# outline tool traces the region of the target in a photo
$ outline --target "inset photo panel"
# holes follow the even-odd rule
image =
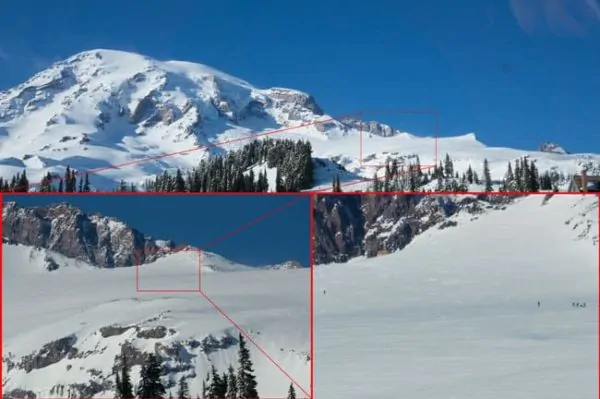
[[[598,396],[598,324],[599,210],[597,194],[486,195],[465,193],[428,195],[320,194],[314,201],[314,326],[315,398],[403,398],[420,399],[443,398],[525,398],[530,399],[593,398]]]
[[[310,196],[203,195],[50,195],[7,195],[3,196],[2,297],[3,398],[98,398],[135,397],[141,399],[162,398],[286,398],[291,392],[297,399],[311,396],[311,316]]]

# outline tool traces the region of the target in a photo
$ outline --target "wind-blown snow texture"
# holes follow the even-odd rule
[[[67,165],[80,171],[108,168],[112,165],[129,165],[98,172],[91,181],[97,189],[110,190],[121,180],[138,183],[165,170],[193,168],[203,157],[242,147],[254,135],[282,128],[311,125],[275,134],[269,137],[309,140],[318,162],[315,188],[328,188],[333,174],[338,173],[335,162],[347,169],[342,178],[347,182],[373,177],[374,169],[359,163],[360,124],[356,119],[332,120],[309,94],[286,88],[259,89],[249,83],[203,65],[178,61],[161,62],[133,53],[109,50],[93,50],[78,54],[39,73],[23,84],[0,94],[0,176],[9,177],[25,168],[31,181],[38,182],[47,171],[62,175]],[[492,178],[501,180],[508,162],[526,155],[538,160],[539,171],[555,168],[567,174],[578,172],[584,164],[600,165],[600,156],[587,154],[566,154],[559,151],[548,152],[548,148],[531,152],[515,149],[486,147],[471,133],[456,137],[439,138],[438,154],[450,153],[457,171],[462,172],[469,164],[480,169],[484,158],[489,159]],[[390,156],[412,159],[419,154],[421,165],[432,165],[436,158],[434,137],[418,137],[376,122],[364,121],[363,158],[366,165],[381,164]],[[146,162],[139,160],[171,153],[179,154]],[[360,112],[361,104],[349,112]],[[269,170],[271,183],[275,172]]]
[[[462,399],[467,398],[490,399],[590,399],[598,397],[598,199],[594,196],[555,196],[546,201],[542,195],[517,199],[504,210],[492,210],[475,220],[468,213],[452,216],[459,225],[443,229],[432,228],[419,235],[402,251],[372,259],[356,258],[347,263],[318,266],[315,272],[315,397],[364,398]],[[587,302],[586,308],[573,307],[572,302]]]

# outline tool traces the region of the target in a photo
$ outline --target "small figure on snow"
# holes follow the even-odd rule
[[[538,301],[537,304],[538,307],[540,307],[540,301]]]
[[[326,290],[323,290],[323,294],[326,294]]]

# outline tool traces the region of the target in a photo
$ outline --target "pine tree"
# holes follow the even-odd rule
[[[474,176],[472,168],[470,164],[469,163],[468,168],[466,174],[466,178],[469,184],[473,184],[474,182]]]
[[[541,184],[540,183],[540,179],[538,171],[535,162],[531,162],[529,169],[530,176],[529,181],[530,185],[529,190],[532,192],[538,192],[540,189]]]
[[[287,399],[296,399],[296,396],[295,389],[292,383],[290,383],[290,387],[289,387]]]
[[[29,190],[29,182],[26,174],[26,170],[24,170],[20,176],[18,180],[18,186],[16,190],[14,191],[21,192],[28,192]]]
[[[90,174],[86,173],[83,187],[83,192],[90,192],[90,188],[89,175]]]
[[[121,384],[119,372],[117,371],[115,374],[115,392],[114,399],[120,399],[122,398],[121,394],[122,390],[122,384]]]
[[[486,157],[484,160],[483,169],[484,181],[485,187],[484,191],[487,192],[492,192],[493,189],[492,184],[491,178],[488,161]]]
[[[120,380],[121,382],[121,386],[120,399],[133,399],[134,397],[130,374],[130,367],[124,354],[121,354],[121,376]]]
[[[506,174],[504,179],[505,183],[505,187],[506,191],[515,191],[515,177],[512,169],[512,165],[510,161],[509,161]]]
[[[234,368],[230,365],[228,369],[227,378],[228,387],[227,388],[227,393],[226,397],[229,399],[237,399],[238,397],[237,377],[236,377]]]
[[[178,168],[176,172],[175,183],[175,191],[178,192],[185,192],[185,180],[184,180],[180,169]]]
[[[142,366],[141,374],[137,392],[138,397],[142,399],[161,399],[166,392],[165,388],[161,381],[161,366],[158,357],[154,354],[150,354],[146,362]]]
[[[382,186],[377,175],[377,172],[374,173],[372,188],[373,186],[372,190],[375,192],[377,192],[381,191]]]
[[[227,387],[221,377],[218,373],[214,365],[211,368],[211,377],[210,384],[208,390],[208,399],[221,399],[226,397],[227,391]]]
[[[446,154],[444,163],[444,167],[447,179],[448,178],[452,178],[454,174],[453,162],[452,161],[449,155],[450,154]]]
[[[258,399],[257,385],[256,378],[254,374],[253,365],[250,358],[250,354],[249,350],[246,346],[245,340],[241,333],[239,335],[239,366],[237,376],[238,390],[240,399]]]
[[[283,192],[284,190],[282,179],[281,175],[280,168],[277,168],[276,172],[275,183],[276,188],[276,192]]]
[[[189,397],[189,390],[187,382],[184,377],[181,377],[179,382],[179,386],[177,395],[178,399],[188,399]]]

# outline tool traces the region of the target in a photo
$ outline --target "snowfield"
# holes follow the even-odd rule
[[[592,399],[598,396],[598,198],[594,196],[555,196],[545,202],[543,196],[529,196],[502,210],[491,211],[477,218],[462,213],[453,217],[459,226],[442,229],[433,228],[418,236],[402,251],[375,258],[355,258],[348,263],[316,266],[315,274],[315,398],[359,398],[464,399]],[[586,308],[572,307],[573,302],[586,302]]]
[[[110,50],[92,50],[77,54],[42,71],[26,82],[0,94],[0,176],[8,178],[26,168],[30,181],[37,182],[48,172],[63,175],[67,165],[79,171],[95,171],[91,184],[100,190],[112,190],[120,180],[139,184],[165,170],[190,169],[207,157],[240,148],[256,136],[311,141],[314,157],[328,163],[334,162],[346,168],[341,177],[345,184],[356,183],[371,177],[378,169],[368,165],[381,165],[390,157],[402,157],[413,162],[418,154],[422,166],[437,164],[448,152],[455,162],[455,170],[462,173],[469,165],[481,172],[484,158],[488,158],[492,179],[502,179],[508,162],[526,156],[537,160],[539,172],[554,169],[567,175],[579,172],[583,166],[600,168],[600,154],[572,154],[489,147],[478,141],[474,132],[448,138],[443,129],[421,137],[378,123],[348,122],[324,112],[310,95],[293,89],[277,88],[262,89],[205,65],[178,61],[159,61],[134,53]],[[315,189],[327,188],[337,168],[317,168]],[[348,110],[347,114],[357,113],[364,105],[356,103],[356,109]],[[273,187],[274,172],[269,170],[269,179]],[[255,170],[265,169],[267,165],[256,165]],[[363,135],[361,161],[361,130]]]
[[[245,331],[260,348],[249,342],[257,376],[259,393],[264,397],[284,397],[293,378],[299,397],[306,397],[310,391],[310,363],[307,358],[310,348],[309,269],[271,270],[255,269],[236,264],[214,254],[203,253],[202,281],[204,294],[221,310],[216,309],[201,293],[136,293],[135,268],[100,269],[53,254],[62,267],[52,272],[45,271],[43,260],[47,252],[26,246],[3,244],[3,251],[3,357],[3,393],[19,388],[29,390],[42,397],[61,397],[50,392],[53,386],[109,380],[114,382],[111,369],[122,344],[130,341],[140,351],[153,351],[156,345],[162,345],[169,360],[166,365],[180,370],[168,374],[168,379],[175,382],[182,376],[198,376],[189,380],[191,395],[201,394],[201,382],[212,363],[222,372],[229,364],[237,362],[237,345],[225,346],[223,337],[237,337],[238,332],[232,321]],[[140,268],[141,289],[196,289],[199,275],[197,252],[186,251],[173,254]],[[29,371],[8,368],[7,357],[18,363],[23,356],[39,351],[45,344],[65,337],[74,337],[78,356]],[[207,353],[191,344],[192,340],[200,341],[210,335],[221,343]],[[139,338],[139,331],[150,331],[160,326],[170,329],[164,338]],[[102,327],[115,326],[138,326],[110,337],[102,337]],[[140,368],[136,366],[132,371],[133,382],[138,382]],[[168,356],[166,348],[178,348],[178,357]],[[96,397],[112,397],[113,391],[97,393]],[[99,373],[103,377],[94,377],[92,373]]]
[[[533,195],[517,199],[502,210],[489,208],[479,215],[459,213],[451,217],[457,226],[425,230],[401,251],[370,259],[356,258],[345,264],[318,265],[314,270],[314,357],[310,353],[310,269],[302,268],[253,269],[207,252],[202,254],[202,293],[136,292],[135,268],[99,269],[30,246],[3,244],[3,393],[19,389],[28,390],[42,397],[65,397],[51,390],[58,385],[113,381],[112,364],[124,345],[134,352],[159,350],[169,370],[164,381],[173,383],[182,376],[189,377],[191,395],[201,392],[201,380],[212,363],[220,370],[236,360],[236,324],[259,346],[250,343],[261,397],[285,397],[291,379],[298,383],[298,397],[308,397],[311,392],[311,361],[314,365],[314,398],[378,398],[387,397],[463,399],[592,399],[598,396],[598,197],[591,195]],[[173,253],[139,269],[140,289],[195,289],[198,278],[197,256],[188,251]],[[48,273],[46,256],[51,255],[60,268]],[[94,397],[113,397],[110,386]],[[133,366],[133,381],[138,379],[140,366]],[[573,302],[585,303],[586,307],[574,307]]]

